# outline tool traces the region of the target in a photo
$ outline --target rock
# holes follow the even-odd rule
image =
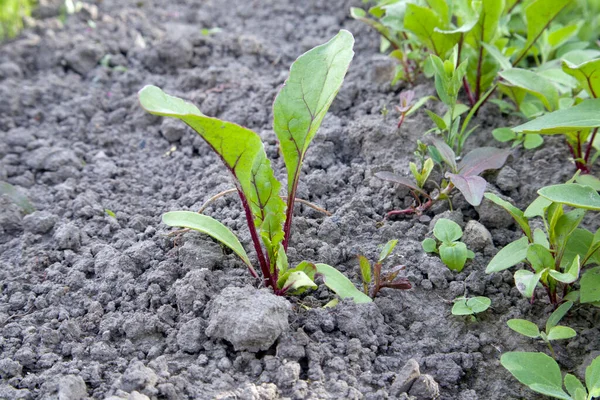
[[[189,321],[182,325],[177,335],[177,343],[180,349],[188,353],[196,353],[201,350],[203,342],[206,338],[205,332],[206,322],[200,318],[196,318]]]
[[[484,198],[480,206],[476,207],[476,209],[479,214],[479,222],[486,226],[488,228],[509,228],[514,222],[510,214],[501,207],[484,197]],[[514,202],[510,198],[498,194],[499,197],[514,204]]]
[[[35,140],[35,138],[32,133],[28,129],[21,127],[17,127],[7,132],[4,139],[6,144],[8,144],[11,148],[14,146],[26,147]]]
[[[519,178],[517,172],[509,166],[504,166],[500,171],[496,179],[496,184],[501,190],[506,191],[510,191],[515,189],[520,186]]]
[[[72,223],[67,223],[69,224],[64,224],[58,227],[53,237],[57,245],[57,248],[63,250],[68,249],[76,251],[78,250],[81,244],[81,237],[80,230]]]
[[[214,299],[210,306],[210,318],[206,333],[208,337],[224,339],[232,343],[236,351],[241,350],[247,350],[253,352],[269,349],[281,334],[289,329],[288,317],[291,307],[289,302],[282,297],[273,295],[267,290],[258,290],[247,286],[242,288],[228,287],[223,290],[219,296]]]
[[[276,379],[277,381],[278,387],[283,387],[288,388],[293,386],[299,379],[301,368],[300,364],[295,361],[288,361],[281,366],[277,371],[277,375]]]
[[[337,325],[340,330],[350,337],[359,339],[360,343],[364,346],[378,345],[378,336],[384,337],[383,333],[380,330],[383,323],[384,319],[376,303],[356,304],[352,301],[342,301],[336,308],[337,312],[336,315]]]
[[[170,142],[175,142],[180,140],[186,132],[185,125],[179,121],[171,119],[165,118],[161,124],[160,131],[163,137]]]
[[[65,64],[80,75],[85,76],[98,65],[98,63],[104,54],[104,49],[99,45],[88,41],[78,46],[74,49],[68,52],[64,57]]]
[[[27,215],[23,219],[23,224],[26,231],[37,234],[43,234],[49,232],[54,226],[58,220],[57,216],[46,211],[36,211],[32,213]]]
[[[462,212],[458,211],[446,211],[436,215],[433,217],[429,224],[429,232],[433,232],[435,225],[439,219],[443,218],[451,220],[457,223],[463,229],[465,225]]]
[[[127,399],[128,400],[149,400],[151,399],[147,396],[143,394],[136,391],[132,391],[134,392],[131,392]]]
[[[0,64],[0,80],[9,78],[13,78],[17,79],[22,78],[23,74],[21,69],[19,65],[13,62],[8,61]]]
[[[420,372],[419,365],[415,359],[409,359],[399,372],[398,372],[394,381],[390,389],[391,396],[396,397],[403,393],[407,393],[410,389],[416,379],[420,376]]]
[[[67,375],[60,378],[58,382],[58,400],[79,400],[88,398],[86,385],[82,377],[73,375]]]
[[[26,163],[30,168],[41,171],[57,171],[62,168],[69,167],[74,167],[78,169],[82,169],[82,164],[76,154],[71,150],[54,147],[40,147],[30,153],[26,160]]]
[[[127,392],[132,392],[137,390],[142,392],[149,389],[152,390],[156,384],[158,380],[156,373],[151,369],[145,366],[141,361],[135,360],[129,366],[120,379],[120,388]]]
[[[416,397],[417,400],[427,400],[438,399],[440,395],[439,386],[432,376],[425,374],[419,376],[415,381],[412,386],[409,392],[409,395]]]
[[[0,360],[0,379],[7,380],[13,377],[21,376],[22,372],[22,365],[17,361],[15,361],[9,358],[5,358]]]
[[[11,235],[20,232],[22,229],[22,220],[21,209],[15,204],[6,197],[4,196],[0,196],[0,236],[5,233]]]
[[[200,268],[204,268],[211,270],[221,261],[223,260],[223,252],[219,244],[204,238],[190,238],[185,239],[187,240],[179,250],[179,256],[186,270],[196,270]]]
[[[464,232],[462,237],[462,241],[466,244],[468,249],[474,251],[481,251],[487,246],[493,244],[491,233],[479,222],[474,220],[470,220],[465,227]]]

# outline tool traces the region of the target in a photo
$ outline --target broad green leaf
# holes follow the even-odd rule
[[[542,136],[538,134],[528,134],[524,136],[523,147],[526,149],[532,149],[536,148],[540,146],[544,143],[544,140]]]
[[[555,326],[548,331],[547,338],[548,341],[559,340],[568,339],[576,336],[576,331],[569,327],[563,326]]]
[[[518,68],[513,68],[499,73],[500,77],[507,81],[502,83],[502,86],[513,87],[519,88],[536,97],[542,102],[548,111],[553,111],[558,109],[558,92],[553,84],[544,78],[532,71]],[[514,127],[513,130],[517,131]]]
[[[420,39],[434,54],[442,57],[457,44],[460,38],[460,33],[446,34],[436,31],[436,28],[441,29],[445,29],[444,19],[431,9],[419,6],[415,4],[409,3],[406,8],[404,19],[404,28],[412,33]]]
[[[590,365],[586,368],[585,379],[586,384],[588,392],[591,397],[600,397],[600,356],[594,359]]]
[[[486,43],[481,43],[483,46],[493,58],[497,61],[500,66],[502,70],[506,70],[512,68],[512,63],[511,65],[510,59],[503,54],[493,45]]]
[[[600,254],[599,249],[600,251],[600,227],[593,236],[592,239],[591,243],[586,253],[585,252],[584,260],[589,260],[593,258],[593,256],[597,256]]]
[[[489,200],[505,209],[513,218],[517,223],[526,235],[531,241],[532,237],[531,230],[529,225],[528,220],[524,215],[522,211],[517,208],[507,201],[504,200],[492,193],[485,193],[485,197]]]
[[[454,151],[444,142],[436,138],[431,138],[432,143],[438,151],[444,162],[450,167],[453,172],[458,170],[456,162],[456,155]]]
[[[459,272],[463,269],[465,264],[468,257],[468,252],[465,244],[461,242],[453,242],[451,243],[442,243],[439,248],[439,254],[442,261],[449,269]]]
[[[488,309],[491,304],[491,300],[489,298],[481,296],[470,298],[463,298],[455,299],[453,307],[451,311],[453,315],[471,315],[482,312]]]
[[[555,18],[572,0],[535,0],[528,5],[525,9],[525,15],[527,22],[527,39],[522,50],[513,64],[515,65],[528,54],[530,49],[537,40]]]
[[[197,107],[179,98],[167,95],[160,88],[153,86],[146,86],[139,93],[139,99],[143,108],[151,114],[176,118],[181,120],[194,129],[212,148],[220,157],[237,181],[236,185],[245,208],[250,207],[254,224],[258,227],[272,262],[276,260],[276,253],[279,244],[283,239],[283,225],[285,217],[285,204],[279,195],[280,183],[275,177],[260,137],[252,131],[235,124],[203,115]]]
[[[504,127],[502,128],[498,128],[493,130],[492,133],[493,137],[500,142],[504,143],[516,139],[516,134],[509,128]]]
[[[277,258],[276,265],[278,273],[280,276],[286,273],[289,269],[289,265],[288,261],[287,254],[281,243],[279,245],[279,249],[277,253]]]
[[[479,175],[486,170],[499,169],[505,164],[507,158],[511,153],[511,149],[500,149],[492,147],[480,147],[482,148],[477,148],[471,151],[464,156],[458,167],[460,174],[464,176]]]
[[[486,273],[498,272],[509,268],[525,260],[527,255],[527,251],[529,246],[529,242],[527,237],[523,237],[509,244],[499,251],[489,263],[486,269]]]
[[[378,262],[381,262],[385,260],[391,253],[399,241],[395,239],[387,242],[382,249],[379,256]]]
[[[547,249],[549,249],[550,245],[547,237],[545,232],[539,228],[535,228],[533,235],[533,242],[542,246]]]
[[[436,252],[437,248],[437,244],[435,240],[431,238],[427,238],[422,241],[422,247],[424,251],[429,253]]]
[[[528,270],[519,270],[514,273],[515,286],[518,290],[523,296],[527,298],[531,298],[540,279],[542,275],[546,270],[540,271],[534,274],[534,273]]]
[[[553,312],[550,316],[547,321],[545,330],[548,332],[557,325],[559,321],[563,318],[572,307],[574,302],[570,301],[566,301]]]
[[[597,191],[596,191],[590,187],[573,183],[571,184],[563,184],[548,186],[538,190],[538,194],[548,199],[553,202],[569,205],[570,206],[589,210],[600,211],[600,196]]]
[[[535,243],[530,245],[527,251],[527,259],[531,264],[533,269],[538,272],[546,268],[554,268],[555,261],[554,258],[548,249],[541,245]]]
[[[511,319],[507,321],[507,325],[513,330],[525,336],[532,338],[537,338],[541,335],[537,325],[527,320],[521,319]]]
[[[559,218],[554,228],[555,240],[557,245],[556,250],[558,254],[562,254],[567,243],[568,239],[575,229],[578,227],[586,212],[585,210],[580,209],[576,209],[566,213]]]
[[[371,275],[371,267],[370,263],[367,258],[361,255],[358,256],[360,270],[361,272],[362,279],[364,283],[368,284],[370,283],[372,278]]]
[[[461,238],[463,233],[459,225],[455,222],[451,220],[444,218],[440,218],[436,223],[433,230],[434,236],[439,240],[446,243],[450,243],[455,241]]]
[[[592,175],[587,174],[585,175],[579,175],[574,182],[584,185],[592,187],[595,191],[600,191],[600,179]]]
[[[231,249],[234,253],[238,255],[253,272],[254,270],[248,256],[238,239],[226,226],[213,218],[202,214],[188,211],[173,211],[163,214],[162,221],[167,225],[173,227],[183,227],[195,230],[207,234]]]
[[[583,391],[587,395],[585,388],[581,382],[578,378],[571,374],[566,374],[564,380],[564,385],[568,393],[575,399],[573,400],[578,400],[576,393],[579,391]],[[582,399],[585,399],[586,395],[585,397]]]
[[[301,271],[295,271],[287,274],[287,278],[285,283],[283,286],[284,289],[287,289],[291,292],[296,291],[303,288],[316,288],[318,287],[309,276],[307,276],[305,272]]]
[[[351,33],[342,29],[335,37],[325,44],[316,47],[302,55],[292,64],[289,77],[276,98],[273,107],[274,117],[273,128],[279,140],[288,175],[288,195],[292,196],[296,188],[304,156],[322,121],[341,86],[345,75],[354,54],[353,49],[354,39]]]
[[[0,181],[0,196],[6,196],[12,202],[21,208],[25,214],[29,214],[35,211],[34,207],[26,196],[21,193],[12,185],[6,182]]]
[[[573,107],[552,112],[513,128],[514,132],[549,134],[561,134],[593,128],[600,127],[600,99],[588,99]]]
[[[539,196],[530,204],[524,212],[524,217],[530,219],[538,216],[543,217],[547,208],[553,203],[551,201],[543,197]]]
[[[434,122],[438,129],[442,130],[446,130],[447,129],[447,125],[444,119],[433,112],[427,109],[425,109],[425,111],[433,122]]]
[[[487,183],[484,178],[474,175],[453,174],[447,171],[446,176],[463,195],[466,201],[473,206],[479,206],[483,198],[487,185]]]
[[[600,59],[596,59],[577,65],[571,63],[567,61],[563,61],[562,67],[565,72],[574,77],[575,77],[583,89],[587,91],[591,98],[597,98],[600,94]]]
[[[371,298],[362,292],[358,290],[350,280],[336,269],[333,267],[323,263],[315,264],[317,269],[317,273],[322,275],[325,285],[343,299],[348,298],[353,298],[354,303],[367,303],[372,302]]]
[[[571,400],[569,396],[562,390],[562,377],[560,369],[557,363],[549,356],[543,353],[529,352],[508,352],[501,355],[501,364],[519,381],[533,390],[543,394],[552,393],[553,396],[558,395],[560,399]]]
[[[566,244],[560,266],[563,269],[570,265],[576,257],[584,259],[592,244],[594,235],[587,230],[578,228],[569,237]],[[587,264],[593,262],[594,257],[586,263]]]
[[[596,267],[588,270],[583,274],[580,280],[580,299],[581,303],[591,303],[600,301],[600,267]]]
[[[297,266],[282,273],[281,270],[278,277],[277,284],[278,288],[283,288],[288,284],[286,283],[291,275],[296,272],[302,272],[306,275],[313,281],[316,273],[316,268],[314,264],[307,261],[301,261]],[[299,294],[303,291],[296,291],[295,294]]]

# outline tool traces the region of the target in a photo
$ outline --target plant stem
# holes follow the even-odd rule
[[[434,198],[429,197],[427,201],[418,206],[412,206],[408,208],[401,210],[392,210],[386,214],[386,218],[396,215],[407,215],[414,214],[421,215],[444,196],[448,196],[454,188],[454,184],[450,183]]]
[[[467,95],[471,107],[473,107],[476,103],[476,101],[474,97],[470,87],[466,78],[467,77],[463,77],[463,86]]]
[[[587,146],[586,152],[584,158],[586,165],[588,165],[592,147],[593,147],[593,143],[595,139],[596,135],[598,131],[598,127],[597,127],[595,128],[594,129],[591,138]],[[590,170],[591,169],[591,165],[589,165]]]
[[[284,225],[284,233],[283,246],[285,251],[287,251],[291,235],[291,225],[293,217],[295,194],[297,189],[298,181],[299,169],[294,177],[294,181],[291,192],[289,194],[287,202],[286,219]]]

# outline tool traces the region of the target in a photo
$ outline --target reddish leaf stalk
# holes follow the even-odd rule
[[[427,201],[418,206],[412,206],[408,208],[401,210],[395,210],[391,211],[386,214],[386,218],[396,215],[412,215],[410,214],[422,215],[426,211],[434,204],[441,199],[442,196],[448,196],[450,192],[454,189],[454,185],[450,182],[446,188],[445,188],[434,198],[429,197]]]
[[[284,232],[283,247],[286,252],[288,247],[291,234],[291,226],[293,217],[295,198],[298,182],[299,181],[298,177],[300,170],[298,169],[295,177],[294,178],[294,182],[291,193],[289,193],[288,197],[286,213],[286,219],[284,225]],[[301,165],[301,162],[298,164]]]
[[[593,146],[593,143],[596,137],[598,130],[598,128],[594,128],[591,138],[587,146],[586,152],[584,158],[586,165],[589,163],[589,158],[591,154],[591,150]],[[590,166],[589,166],[590,168],[592,167]]]

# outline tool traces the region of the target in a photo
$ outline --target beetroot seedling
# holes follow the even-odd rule
[[[363,289],[364,293],[374,299],[382,288],[397,289],[410,289],[412,286],[406,278],[398,277],[398,274],[406,267],[402,265],[396,266],[386,271],[382,272],[382,264],[391,253],[399,240],[390,240],[385,245],[379,255],[377,262],[373,266],[365,256],[359,254],[358,258],[363,284]]]
[[[437,253],[444,264],[451,270],[459,272],[463,269],[467,260],[474,258],[475,254],[467,248],[466,244],[459,241],[463,234],[462,230],[456,222],[441,217],[435,224],[433,232],[435,237],[440,243],[439,246],[435,239],[429,238],[425,239],[422,243],[423,250],[430,253]]]
[[[352,283],[330,266],[303,261],[292,269],[288,264],[286,252],[289,244],[296,191],[303,161],[307,150],[341,85],[354,53],[353,48],[354,39],[348,31],[342,30],[332,40],[305,53],[292,64],[289,77],[275,100],[273,107],[274,120],[273,127],[279,141],[287,171],[287,203],[280,195],[281,183],[276,179],[259,134],[233,123],[206,116],[195,106],[181,99],[166,94],[156,86],[147,86],[140,91],[140,101],[144,109],[152,114],[180,119],[196,131],[219,156],[233,177],[244,211],[247,224],[265,285],[272,288],[276,294],[296,293],[317,285],[313,282],[317,273],[324,277],[325,284],[342,297],[352,297],[357,302],[367,302],[372,300],[353,287]],[[227,227],[211,217],[187,211],[166,212],[162,220],[167,225],[194,229],[209,235],[234,251],[247,266],[253,277],[259,277],[239,240]]]

